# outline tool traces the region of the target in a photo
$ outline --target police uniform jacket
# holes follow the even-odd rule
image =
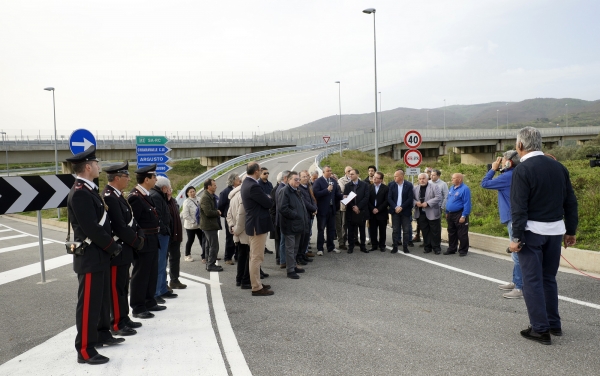
[[[144,234],[146,241],[145,239],[144,247],[138,252],[157,252],[159,246],[158,242],[159,220],[158,214],[154,205],[154,202],[152,196],[146,196],[135,187],[130,193],[128,197],[128,201],[130,204],[133,211],[133,215]]]
[[[111,225],[106,212],[104,204],[97,190],[83,180],[77,179],[68,196],[68,214],[73,230],[75,242],[84,242],[87,238],[92,242],[86,247],[83,255],[74,255],[73,269],[76,273],[81,274],[91,273],[101,271],[108,269],[110,262],[110,256],[117,250],[118,246],[111,234]]]
[[[133,216],[128,202],[117,189],[107,184],[102,193],[105,202],[108,207],[108,214],[111,224],[112,233],[118,243],[122,245],[122,252],[111,260],[111,266],[127,265],[133,262],[133,250],[138,248],[141,242],[141,238],[144,236]]]

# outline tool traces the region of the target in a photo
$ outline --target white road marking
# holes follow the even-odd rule
[[[464,274],[485,280],[496,283],[504,284],[508,282],[505,281],[486,276],[444,264],[411,254],[406,254],[399,250],[398,254],[416,259],[424,262],[444,268]],[[559,295],[558,299],[572,303],[585,306],[596,309],[600,309],[600,305],[567,297]],[[393,248],[388,246],[386,248],[391,250]]]
[[[293,166],[291,170],[295,170],[298,165],[303,162],[309,159],[314,158],[315,158],[316,155],[312,155],[314,156],[309,157],[298,162],[297,164]]]
[[[241,375],[252,375],[238,342],[228,317],[221,291],[219,280],[219,273],[215,272],[211,272],[211,289],[212,305],[219,334],[225,355],[228,361],[232,375],[236,376]]]
[[[117,375],[121,374],[140,375],[155,375],[164,373],[176,375],[210,375],[227,376],[228,372],[211,321],[207,291],[205,284],[189,281],[187,289],[179,292],[179,297],[169,301],[167,310],[156,313],[155,319],[142,320],[143,325],[135,336],[127,336],[125,342],[117,346],[99,348],[99,352],[111,359],[106,365],[93,366],[77,363],[74,342],[76,331],[75,325],[43,343],[12,359],[0,366],[0,375],[29,375],[33,374],[50,375]],[[234,376],[244,374],[237,371],[232,373]]]
[[[38,263],[31,264],[21,267],[13,269],[0,273],[0,285],[8,283],[38,274],[40,274],[41,270],[40,262],[36,262]],[[67,265],[73,262],[73,255],[65,255],[58,257],[54,258],[45,260],[45,270],[47,271]]]
[[[19,233],[24,234],[27,236],[39,237],[38,236],[37,234],[33,234],[22,231],[5,225],[1,225],[2,227],[6,227],[6,228]],[[44,241],[52,242],[62,244],[64,244],[64,241],[60,241],[52,239],[47,238],[43,238]],[[28,224],[33,225],[32,223],[28,223]],[[35,225],[36,227],[38,226],[36,225]]]
[[[0,248],[0,253],[3,253],[17,250],[39,246],[39,242],[32,242],[34,243],[30,243],[13,246],[10,247]],[[48,244],[52,244],[52,242],[48,241],[43,241],[44,245]]]
[[[34,236],[33,235],[25,234],[19,234],[21,235],[16,235],[4,237],[0,238],[0,241],[5,240],[13,239],[18,238],[30,236]]]
[[[0,232],[8,232],[13,230],[10,229],[3,229],[5,230],[0,230]]]

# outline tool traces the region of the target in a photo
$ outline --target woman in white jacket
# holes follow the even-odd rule
[[[185,194],[187,198],[184,202],[181,217],[184,221],[184,228],[186,229],[187,239],[185,250],[185,261],[195,261],[191,255],[191,248],[197,236],[202,250],[202,262],[205,263],[205,256],[203,244],[203,234],[199,227],[200,217],[200,208],[199,203],[196,197],[196,192],[195,187],[191,186],[186,189]]]

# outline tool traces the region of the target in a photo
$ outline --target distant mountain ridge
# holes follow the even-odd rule
[[[568,126],[600,126],[600,100],[591,101],[569,98],[560,99],[548,98],[536,98],[515,102],[495,102],[471,105],[457,105],[447,106],[445,110],[445,121],[447,129],[469,128],[495,128],[498,123],[499,128],[507,128],[507,111],[508,113],[508,128],[518,128],[529,125],[540,127],[547,127],[566,126],[566,114],[568,106]],[[423,129],[427,127],[427,115],[429,118],[429,129],[444,128],[444,108],[422,109],[416,109],[400,107],[392,110],[386,110],[381,113],[382,129],[403,128],[414,128]],[[374,128],[374,116],[372,112],[365,114],[342,114],[342,131],[367,130]],[[338,115],[332,115],[292,129],[292,131],[330,131],[334,132],[339,130]]]

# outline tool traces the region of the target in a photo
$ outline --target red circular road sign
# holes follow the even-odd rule
[[[416,150],[408,150],[404,155],[403,159],[405,164],[409,167],[413,167],[411,168],[418,167],[421,163],[422,159],[422,155],[420,151]]]
[[[410,130],[405,134],[404,139],[404,144],[410,149],[414,149],[418,148],[421,144],[422,142],[422,138],[419,132],[415,130]]]

